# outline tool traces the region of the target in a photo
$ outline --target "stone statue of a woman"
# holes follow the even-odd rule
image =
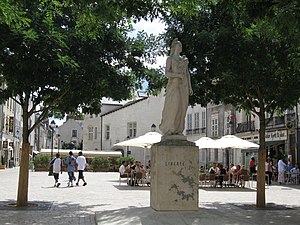
[[[193,94],[191,85],[190,76],[188,69],[188,57],[179,55],[182,51],[182,45],[180,41],[176,38],[172,41],[170,55],[167,59],[166,64],[165,74],[168,78],[168,81],[166,89],[166,94],[161,123],[159,127],[162,132],[164,136],[175,135],[182,135],[185,125],[185,120],[186,112],[188,107],[189,99],[189,95]]]

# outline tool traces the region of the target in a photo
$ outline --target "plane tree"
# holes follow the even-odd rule
[[[282,112],[287,109],[293,107],[298,103],[300,94],[300,61],[299,52],[300,48],[299,35],[299,12],[300,6],[298,1],[252,1],[248,0],[238,1],[221,0],[205,1],[189,1],[183,0],[167,6],[164,14],[162,14],[167,25],[166,43],[170,43],[174,37],[178,37],[183,43],[184,54],[188,56],[194,95],[191,99],[191,103],[199,103],[204,105],[209,102],[231,104],[238,109],[242,109],[257,115],[260,121],[259,138],[257,187],[256,206],[260,208],[265,207],[265,168],[266,154],[265,131],[268,120],[272,119],[275,112]]]
[[[0,24],[0,99],[2,103],[10,97],[22,107],[22,148],[17,199],[17,207],[28,206],[28,168],[30,148],[29,135],[39,123],[53,113],[73,113],[80,109],[84,113],[99,113],[101,109],[101,100],[103,96],[117,100],[130,99],[134,90],[140,87],[145,78],[151,83],[158,81],[159,74],[156,70],[145,67],[144,62],[153,61],[153,49],[156,45],[155,37],[147,35],[141,31],[134,39],[127,34],[132,30],[132,23],[142,18],[154,18],[156,14],[156,1],[136,1],[124,0],[100,1],[78,0],[45,0],[11,1],[6,0],[0,3],[0,15],[6,17],[1,17]],[[33,124],[28,122],[33,115],[39,115]],[[7,14],[8,10],[13,11],[13,14]]]

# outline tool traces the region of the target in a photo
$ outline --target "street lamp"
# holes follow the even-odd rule
[[[59,150],[61,146],[60,145],[60,134],[57,135],[58,139],[58,152],[59,154]]]
[[[129,147],[130,146],[126,146],[126,155],[128,158]],[[130,139],[130,135],[129,137],[128,135],[126,139],[129,140]]]
[[[51,161],[53,158],[53,150],[54,146],[53,142],[54,136],[53,138],[54,134],[55,122],[56,121],[52,120],[49,126],[49,127],[51,130]],[[49,170],[48,176],[53,176],[53,166],[52,169]]]
[[[151,126],[151,132],[155,132],[156,130],[156,126],[157,125],[153,124]]]
[[[54,129],[56,125],[55,121],[53,119],[50,124],[51,134],[51,161],[53,159],[53,155],[54,143]]]

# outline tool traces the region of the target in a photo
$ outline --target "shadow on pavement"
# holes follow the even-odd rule
[[[209,187],[199,187],[199,189],[207,191],[211,191],[224,192],[256,192],[256,190],[248,188],[244,188],[232,187],[221,188]]]
[[[43,201],[34,201],[30,202],[31,206],[27,207],[18,208],[9,206],[9,204],[15,204],[15,200],[8,200],[4,201],[0,201],[0,224],[23,225],[30,225],[34,224],[45,225],[53,224],[66,225],[74,224],[81,225],[95,225],[95,210],[101,208],[101,206],[106,206],[109,204],[103,204],[83,206],[79,204],[69,202],[61,203],[60,204],[51,202]]]
[[[156,211],[150,207],[131,207],[115,210],[109,210],[101,212],[96,212],[96,219],[97,225],[127,225],[131,224],[140,225],[178,225],[193,224],[216,225],[225,224],[238,225],[271,224],[298,224],[299,208],[296,210],[284,210],[276,211],[276,215],[273,210],[257,210],[254,208],[251,210],[238,207],[232,204],[217,203],[201,205],[198,211]]]
[[[121,190],[137,190],[150,191],[150,186],[145,186],[147,185],[141,186],[142,185],[136,186],[130,186],[126,184],[122,184],[124,185],[113,185],[116,189]]]
[[[50,210],[52,206],[53,202],[43,201],[29,201],[27,207],[17,207],[16,205],[16,201],[14,200],[9,200],[5,201],[0,201],[0,210],[18,210],[16,211],[22,210],[26,211],[39,210]]]

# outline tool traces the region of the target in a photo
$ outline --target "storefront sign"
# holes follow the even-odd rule
[[[266,132],[265,140],[266,142],[275,141],[280,141],[287,140],[287,130],[280,130],[282,131],[278,131]]]

